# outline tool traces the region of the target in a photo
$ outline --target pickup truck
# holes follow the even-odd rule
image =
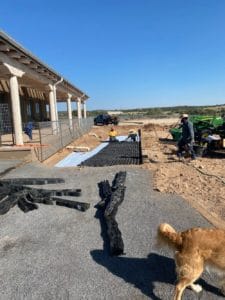
[[[118,117],[109,115],[107,114],[101,114],[94,118],[94,125],[107,125],[111,124],[118,125]]]

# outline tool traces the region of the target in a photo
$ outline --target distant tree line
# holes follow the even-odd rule
[[[154,117],[154,118],[161,117],[166,117],[177,116],[183,113],[186,113],[190,115],[206,115],[221,116],[225,116],[225,104],[221,104],[223,105],[203,106],[184,106],[164,107],[142,108],[127,109],[123,109],[124,116],[133,117],[137,116]],[[108,110],[103,110],[100,109],[96,110],[92,110],[87,112],[87,116],[90,117],[94,117],[100,114],[107,114]],[[73,110],[72,115],[77,118],[77,110]],[[65,117],[67,117],[67,112],[61,112],[59,113]]]
[[[156,116],[164,117],[174,115],[178,115],[184,113],[186,113],[192,115],[214,115],[216,116],[225,114],[225,105],[223,104],[224,105],[206,106],[183,106],[165,107],[145,108],[141,109],[123,110],[124,113],[142,113],[143,115],[155,117]]]

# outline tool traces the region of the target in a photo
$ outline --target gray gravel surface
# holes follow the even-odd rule
[[[21,163],[22,163],[22,160],[14,159],[8,160],[4,159],[0,159],[0,173],[1,173],[9,169],[10,168],[11,168],[15,167]]]
[[[54,185],[46,185],[45,188],[81,188],[83,193],[77,200],[88,202],[92,205],[86,212],[82,212],[64,207],[39,204],[39,209],[25,214],[16,206],[0,218],[0,299],[92,299],[171,299],[174,290],[175,274],[173,256],[167,249],[156,249],[155,244],[156,227],[162,222],[168,222],[180,230],[195,226],[207,226],[211,225],[181,198],[175,195],[163,195],[153,190],[151,174],[147,171],[137,167],[121,166],[98,168],[84,168],[80,170],[73,168],[49,168],[36,164],[28,164],[11,172],[4,178],[29,177],[61,177],[65,179],[65,183]],[[125,245],[125,255],[118,257],[110,257],[105,242],[105,229],[101,227],[101,221],[94,205],[100,200],[98,192],[98,182],[107,179],[111,182],[117,172],[127,170],[125,198],[118,210],[117,219]],[[202,282],[204,290],[202,299],[224,299],[216,287],[217,283],[211,275],[204,274]],[[193,291],[187,289],[183,299],[198,299]]]

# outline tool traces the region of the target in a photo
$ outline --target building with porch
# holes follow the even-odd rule
[[[51,121],[53,134],[57,134],[58,115],[57,102],[67,102],[68,119],[71,127],[73,123],[71,102],[75,101],[77,105],[77,113],[78,121],[86,117],[86,102],[89,97],[83,92],[55,71],[45,64],[2,31],[0,31],[0,130],[1,134],[13,132],[14,138],[14,144],[19,146],[24,144],[23,132],[24,124],[31,121],[36,122]]]

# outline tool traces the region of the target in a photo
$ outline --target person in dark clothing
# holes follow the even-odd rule
[[[137,140],[138,135],[137,131],[133,130],[129,130],[128,136],[126,140],[130,140],[134,142],[138,141]]]
[[[187,153],[191,156],[192,160],[193,159],[197,158],[193,149],[194,141],[194,131],[192,121],[191,123],[188,119],[188,115],[187,114],[183,114],[181,117],[181,121],[182,133],[181,139],[178,142],[178,149],[177,154],[180,159],[185,151]]]
[[[32,122],[28,122],[25,127],[24,129],[24,133],[28,135],[29,139],[32,140],[32,136],[33,124]]]

